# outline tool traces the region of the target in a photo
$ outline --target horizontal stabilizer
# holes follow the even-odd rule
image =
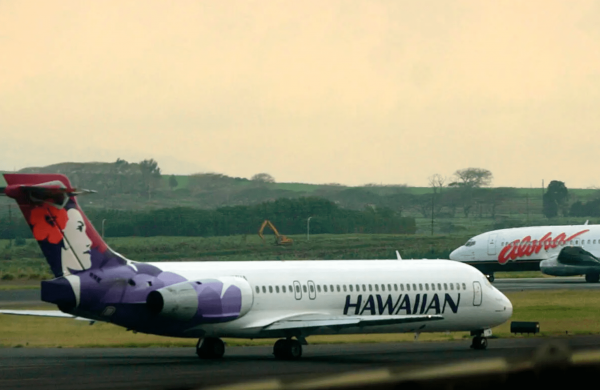
[[[325,327],[342,328],[360,326],[376,326],[435,321],[444,319],[442,315],[380,315],[358,316],[339,316],[317,315],[311,314],[307,315],[296,316],[276,321],[265,327],[264,330],[276,330]]]
[[[73,315],[56,310],[0,310],[0,314],[14,315],[33,316],[43,317],[64,318],[69,318],[78,320],[91,321],[97,321],[88,318],[73,316]]]

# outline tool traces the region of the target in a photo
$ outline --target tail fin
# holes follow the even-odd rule
[[[64,276],[76,273],[83,270],[99,268],[113,262],[117,265],[127,264],[126,260],[108,248],[106,244],[87,218],[78,204],[75,196],[91,191],[74,189],[66,176],[58,174],[3,174],[8,186],[3,191],[5,195],[16,200],[55,276]]]

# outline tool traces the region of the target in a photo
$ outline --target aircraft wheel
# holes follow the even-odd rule
[[[486,276],[490,283],[493,283],[495,279],[495,277],[493,273],[491,273],[487,275]]]
[[[302,347],[300,343],[296,340],[290,339],[280,339],[275,343],[273,351],[275,358],[282,360],[295,360],[299,359],[302,355]]]
[[[486,349],[488,344],[487,339],[488,338],[478,336],[476,337],[474,337],[471,346],[471,348],[478,350],[482,350]]]
[[[199,358],[204,359],[219,359],[223,357],[225,351],[225,347],[224,343],[221,339],[213,337],[207,337],[199,340],[196,348],[196,352]]]
[[[600,274],[594,273],[590,274],[586,274],[585,277],[586,282],[591,283],[598,283],[600,280]]]

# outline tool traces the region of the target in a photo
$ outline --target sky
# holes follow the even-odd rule
[[[0,169],[11,170],[64,162],[116,161],[117,157],[132,162],[154,157],[165,174],[212,172],[245,178],[266,171],[278,182],[337,183],[356,186],[369,183],[426,186],[433,173],[451,177],[456,170],[471,167],[487,169],[494,175],[492,186],[537,187],[561,179],[570,188],[600,187],[600,175],[595,173],[600,142],[600,1],[465,1],[333,0],[274,1],[268,0],[154,1],[52,1],[0,0]]]

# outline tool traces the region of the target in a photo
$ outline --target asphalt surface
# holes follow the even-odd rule
[[[492,284],[502,292],[508,292],[536,290],[587,289],[593,289],[600,290],[600,283],[587,283],[582,275],[581,277],[563,277],[541,278],[497,278]]]
[[[469,340],[450,342],[418,342],[390,344],[353,344],[305,346],[303,358],[298,361],[277,361],[271,355],[272,347],[230,347],[222,360],[202,360],[195,357],[193,348],[81,349],[0,349],[0,388],[4,390],[38,388],[83,389],[194,389],[220,385],[277,379],[284,382],[379,368],[393,368],[396,372],[466,361],[480,361],[486,358],[504,357],[512,362],[531,358],[536,348],[552,340],[533,336],[520,339],[490,339],[487,351],[477,351],[469,348]],[[559,339],[573,350],[600,349],[600,336],[582,336]]]
[[[469,348],[469,340],[450,342],[423,342],[388,344],[362,344],[312,345],[304,347],[304,357],[298,362],[278,361],[272,357],[272,347],[232,347],[227,349],[225,358],[217,361],[200,360],[195,355],[193,348],[126,348],[68,349],[53,348],[45,349],[15,348],[0,349],[0,389],[23,389],[49,387],[65,389],[193,389],[219,385],[263,380],[275,378],[285,381],[392,366],[397,371],[492,357],[504,357],[511,360],[530,358],[535,348],[552,340],[534,336],[521,339],[490,339],[487,351],[476,351]],[[493,284],[503,292],[535,290],[574,289],[600,289],[600,283],[586,283],[582,277],[566,278],[512,279],[497,279]],[[40,301],[39,290],[0,291],[0,308],[46,307],[50,309],[55,308]],[[582,336],[561,339],[575,349],[600,349],[600,336]]]

